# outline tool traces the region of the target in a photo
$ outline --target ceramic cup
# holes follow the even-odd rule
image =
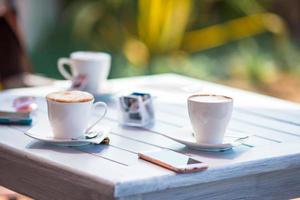
[[[223,141],[224,135],[228,124],[230,120],[233,108],[233,99],[229,97],[220,95],[201,94],[199,95],[193,95],[189,97],[187,101],[188,105],[188,110],[189,116],[194,133],[195,138],[197,143],[214,144],[221,144]]]
[[[80,51],[71,53],[70,58],[60,58],[58,61],[58,69],[63,77],[69,80],[73,80],[80,75],[81,76],[86,76],[87,80],[83,90],[90,92],[94,94],[101,93],[110,72],[111,56],[107,53],[97,52]],[[69,66],[71,73],[66,70],[65,65]]]
[[[93,103],[94,97],[90,94],[86,92],[78,91],[65,91],[63,92],[56,92],[48,94],[46,98],[47,102],[48,114],[49,121],[53,132],[53,137],[61,139],[73,139],[81,137],[95,126],[105,115],[107,111],[107,105],[103,102],[99,102]],[[104,110],[100,115],[96,121],[89,126],[89,124],[91,117],[91,111],[101,106]]]

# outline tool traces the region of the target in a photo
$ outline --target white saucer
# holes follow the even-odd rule
[[[189,148],[192,149],[204,151],[225,151],[233,148],[242,144],[250,137],[249,135],[237,136],[233,136],[228,132],[225,134],[223,143],[219,144],[215,144],[197,143],[193,135],[193,131],[190,129],[185,128],[181,129],[177,132],[171,135],[167,135],[165,134],[163,135],[169,138],[185,145]]]
[[[111,99],[115,94],[119,92],[119,90],[118,90],[112,85],[108,85],[104,87],[101,91],[96,93],[92,93],[95,98],[96,101],[107,101]]]
[[[99,144],[108,136],[109,132],[109,128],[103,128],[98,131],[97,129],[97,136],[93,138],[87,138],[84,136],[74,139],[62,139],[54,138],[53,135],[50,125],[46,122],[42,122],[44,123],[39,123],[24,133],[28,136],[30,137],[43,142],[61,146],[80,146],[90,144]]]

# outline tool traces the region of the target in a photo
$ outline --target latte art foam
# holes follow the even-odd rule
[[[217,95],[196,95],[189,98],[190,102],[191,101],[207,103],[217,103],[230,102],[233,100],[230,98],[225,96]]]
[[[58,92],[55,92],[51,93],[46,96],[47,100],[56,101],[54,102],[69,103],[76,103],[93,101],[94,99],[93,95],[87,92],[79,91],[62,91]]]

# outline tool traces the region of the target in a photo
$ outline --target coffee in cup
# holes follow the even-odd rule
[[[86,92],[80,91],[63,91],[59,92],[55,92],[51,93],[46,96],[48,112],[48,116],[52,130],[53,130],[53,137],[61,139],[71,139],[78,138],[82,136],[94,127],[105,115],[107,111],[107,105],[102,102],[98,102],[94,103],[94,98],[92,94]],[[104,111],[98,119],[92,125],[88,126],[91,115],[91,111],[99,107],[104,108]]]
[[[220,95],[201,94],[197,95],[193,95],[188,98],[188,110],[189,116],[194,133],[195,138],[197,143],[215,144],[219,144],[223,142],[224,135],[228,124],[230,120],[233,108],[233,99],[229,97]]]
[[[104,88],[107,79],[109,74],[111,61],[111,57],[108,53],[98,52],[79,51],[71,53],[70,58],[60,58],[58,61],[58,69],[62,76],[67,79],[74,81],[78,76],[86,78],[85,84],[82,90],[90,92],[94,94],[100,93]],[[65,69],[64,65],[68,65],[70,68],[71,74]]]

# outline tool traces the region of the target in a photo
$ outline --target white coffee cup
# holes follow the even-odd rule
[[[86,92],[78,91],[63,91],[61,92],[56,92],[48,94],[46,98],[47,102],[48,111],[48,115],[49,121],[53,131],[53,135],[55,138],[66,139],[73,139],[81,137],[90,130],[103,119],[107,111],[107,106],[104,102],[99,102],[93,103],[94,97],[90,94]],[[91,111],[99,107],[104,108],[104,111],[100,116],[92,125],[88,126],[89,122],[91,118]]]
[[[62,76],[68,80],[72,80],[79,75],[83,75],[86,76],[87,80],[86,84],[83,90],[90,92],[94,94],[100,93],[104,86],[109,74],[110,70],[111,58],[110,54],[101,52],[78,51],[71,53],[70,58],[60,58],[58,61],[58,69]],[[65,69],[65,65],[69,66],[71,70],[71,74]]]
[[[228,124],[230,120],[233,108],[233,99],[229,97],[220,95],[200,94],[201,95],[193,95],[188,98],[188,110],[189,116],[194,133],[195,138],[197,143],[214,144],[221,144],[223,141],[225,132]]]

